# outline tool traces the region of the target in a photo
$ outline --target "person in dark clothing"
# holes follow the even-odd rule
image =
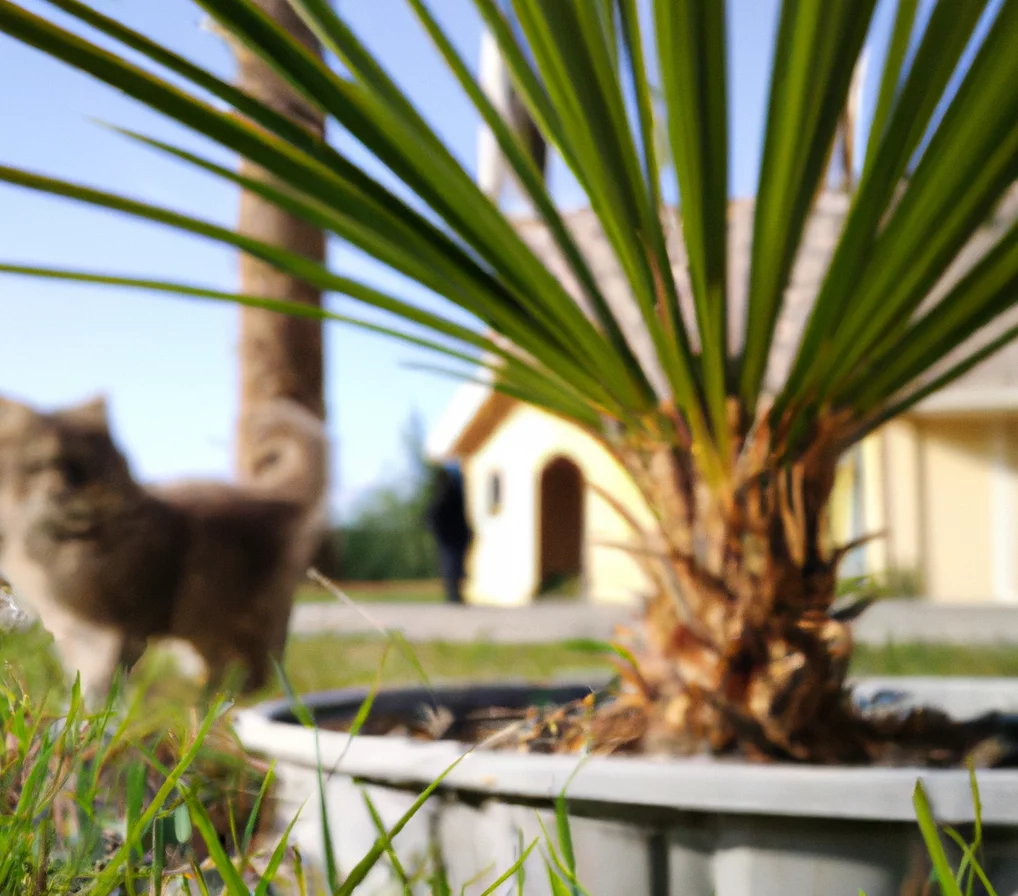
[[[440,570],[444,582],[447,602],[459,604],[463,603],[460,587],[465,574],[465,556],[472,540],[472,532],[466,517],[464,491],[461,477],[458,471],[442,467],[436,470],[433,482],[431,499],[426,515],[428,527],[435,537],[438,549]]]

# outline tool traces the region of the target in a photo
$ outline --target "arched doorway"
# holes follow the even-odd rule
[[[564,457],[559,457],[550,461],[541,472],[539,491],[539,595],[580,596],[584,592],[583,581],[584,484],[582,473],[576,464]]]

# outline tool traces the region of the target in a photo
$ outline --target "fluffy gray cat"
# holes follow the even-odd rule
[[[118,663],[130,669],[151,638],[170,637],[188,640],[208,666],[210,681],[217,682],[234,662],[246,671],[245,690],[262,687],[272,674],[272,661],[282,659],[294,591],[313,557],[323,532],[327,447],[322,422],[296,403],[278,399],[252,408],[240,424],[258,447],[235,485],[212,482],[181,483],[155,488],[138,485],[111,435],[103,399],[46,414],[0,396],[0,573],[10,582],[17,600],[51,632],[67,674],[80,673],[84,692],[94,699],[106,694]]]

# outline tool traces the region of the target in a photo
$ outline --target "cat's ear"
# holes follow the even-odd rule
[[[106,398],[101,394],[83,403],[69,408],[61,412],[61,416],[76,423],[100,429],[108,429],[108,411]]]
[[[27,406],[4,397],[0,395],[0,434],[13,431],[29,420],[33,414],[32,410]]]

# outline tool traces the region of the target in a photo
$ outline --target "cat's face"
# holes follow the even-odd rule
[[[24,405],[0,397],[0,540],[15,528],[24,529],[38,523],[44,523],[69,536],[89,534],[85,530],[106,512],[114,510],[133,486],[126,462],[114,443],[108,425],[105,403],[99,399],[74,407],[49,413],[40,413]]]

